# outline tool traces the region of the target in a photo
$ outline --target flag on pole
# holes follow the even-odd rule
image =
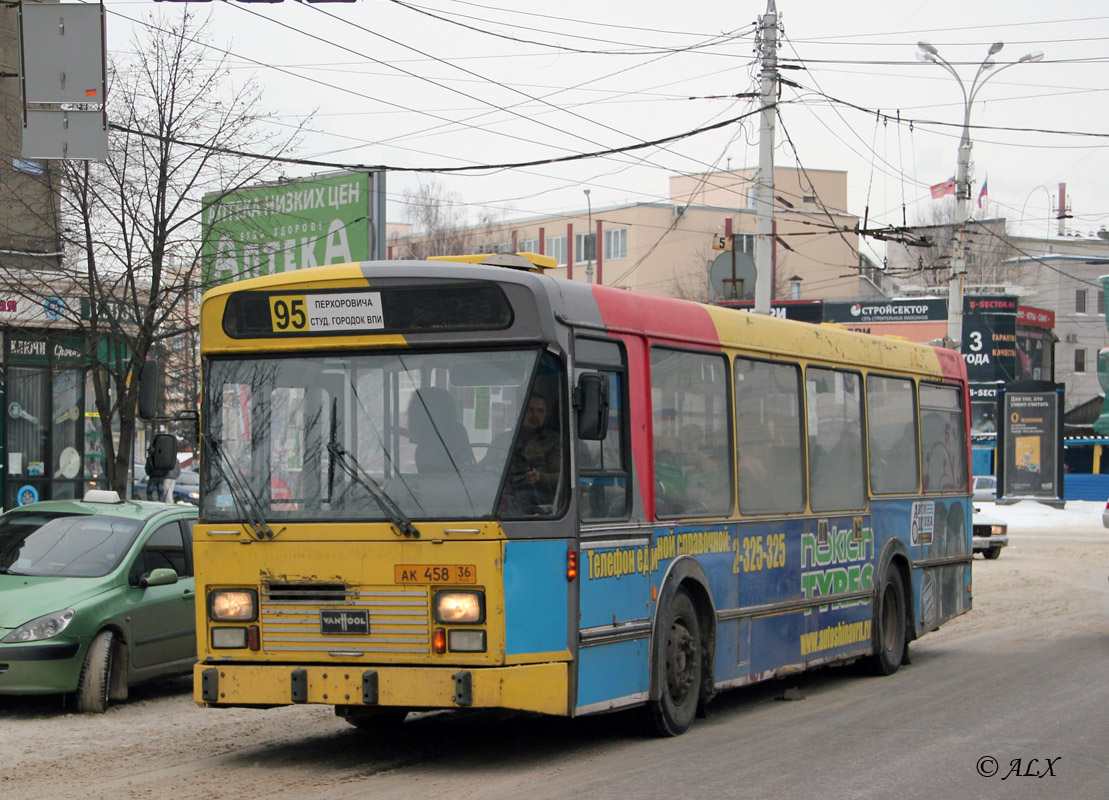
[[[981,210],[982,206],[983,198],[988,195],[987,187],[988,181],[988,176],[984,180],[978,196],[978,206]]]
[[[948,181],[933,185],[930,188],[932,199],[938,199],[950,194],[955,194],[956,190],[956,181],[953,176]]]

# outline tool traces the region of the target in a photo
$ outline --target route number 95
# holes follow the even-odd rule
[[[270,298],[271,324],[273,332],[304,331],[308,330],[308,319],[306,315],[305,300],[304,296],[281,296]]]

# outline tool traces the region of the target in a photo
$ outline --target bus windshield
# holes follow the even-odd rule
[[[204,442],[212,451],[206,462],[201,510],[210,520],[250,518],[260,512],[269,520],[380,520],[479,519],[495,513],[504,516],[549,515],[559,510],[565,491],[562,429],[558,404],[565,371],[555,358],[536,349],[312,355],[287,357],[211,359],[207,367]],[[526,443],[529,457],[548,456],[542,464],[520,459]],[[537,404],[546,407],[537,427]]]

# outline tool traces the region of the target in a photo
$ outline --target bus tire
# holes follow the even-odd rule
[[[667,608],[663,609],[655,635],[651,674],[653,694],[658,694],[641,709],[642,720],[647,731],[656,736],[669,737],[681,735],[690,727],[697,711],[702,680],[703,658],[703,637],[694,602],[686,590],[679,587]]]
[[[897,671],[902,662],[906,646],[906,605],[904,587],[900,570],[891,563],[886,571],[879,594],[875,597],[874,624],[873,638],[875,651],[868,660],[868,665],[873,674],[884,676],[890,675]]]
[[[114,647],[114,633],[109,630],[103,630],[94,637],[87,651],[80,675],[77,692],[77,707],[80,712],[91,713],[105,713],[108,702],[109,679],[112,671],[112,659]]]

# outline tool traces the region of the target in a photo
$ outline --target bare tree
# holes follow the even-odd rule
[[[699,302],[714,302],[723,298],[710,281],[710,269],[716,254],[707,247],[700,247],[698,251],[687,257],[681,266],[676,265],[669,286],[669,294],[674,297]]]
[[[400,243],[398,258],[421,259],[431,256],[450,255],[465,252],[469,239],[466,214],[461,199],[456,193],[450,192],[438,181],[421,182],[415,190],[404,192],[404,218],[413,225],[413,233]]]
[[[183,408],[195,409],[196,367],[192,351],[202,236],[200,221],[202,196],[214,192],[227,193],[269,177],[272,161],[235,156],[231,151],[279,154],[289,147],[299,131],[280,139],[263,125],[266,115],[259,109],[261,90],[254,80],[232,87],[225,55],[213,62],[207,43],[206,24],[189,11],[171,23],[165,16],[153,16],[149,39],[134,42],[134,62],[110,65],[109,116],[111,126],[107,161],[97,163],[65,162],[60,181],[62,239],[66,252],[59,275],[23,276],[22,291],[33,297],[86,297],[86,303],[66,302],[58,309],[63,321],[84,335],[111,486],[122,491],[126,484],[136,423],[135,414],[139,366],[150,356],[169,354],[166,382]],[[22,276],[6,275],[10,284]],[[118,433],[113,437],[113,421],[118,421]]]
[[[950,277],[954,247],[956,210],[954,200],[930,204],[920,215],[913,232],[920,242],[911,244],[891,243],[887,246],[887,259],[891,271],[904,286],[914,285],[918,288],[935,291],[946,287]],[[968,219],[965,225],[965,245],[967,270],[966,289],[994,294],[1017,281],[1013,266],[1005,263],[1014,253],[1007,237],[1004,219]]]
[[[457,193],[449,191],[438,180],[419,184],[417,189],[404,193],[405,219],[413,225],[413,233],[400,239],[394,246],[395,258],[422,259],[432,256],[457,255],[475,252],[500,252],[509,250],[511,243],[503,240],[505,233],[503,226],[504,212],[496,213],[485,211],[476,222],[471,222],[467,206]]]

